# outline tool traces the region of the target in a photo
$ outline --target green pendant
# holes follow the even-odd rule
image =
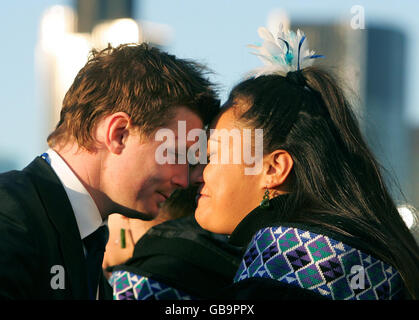
[[[126,248],[126,242],[125,233],[125,229],[123,228],[120,229],[120,234],[121,248]]]
[[[264,208],[268,208],[270,206],[269,199],[269,191],[267,188],[264,194],[263,199],[260,204],[260,207]]]
[[[260,206],[260,207],[264,208],[268,208],[269,206],[269,200],[264,199],[264,200],[261,201]]]

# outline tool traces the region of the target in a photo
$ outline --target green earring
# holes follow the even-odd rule
[[[269,192],[268,188],[266,188],[263,198],[263,199],[260,204],[260,207],[264,208],[268,208],[270,204],[269,201]]]
[[[120,234],[121,248],[126,248],[126,242],[125,233],[125,229],[123,228],[120,229]]]

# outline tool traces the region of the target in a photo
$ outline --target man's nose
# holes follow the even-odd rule
[[[205,166],[205,164],[198,164],[192,168],[189,169],[189,183],[193,185],[199,185],[203,183],[204,182],[203,177],[203,173]]]
[[[187,188],[189,184],[189,170],[188,165],[178,165],[178,167],[175,174],[172,178],[172,183],[176,185],[177,187],[182,188]]]

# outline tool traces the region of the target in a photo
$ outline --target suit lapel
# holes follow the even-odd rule
[[[76,299],[88,299],[86,263],[79,231],[72,207],[65,191],[60,181],[50,166],[42,159],[42,158],[38,157],[23,170],[30,174],[42,200],[46,211],[50,219],[58,232],[60,240],[60,245],[65,264],[65,268],[69,281],[69,286],[73,296]]]
[[[113,300],[113,289],[110,285],[108,281],[103,273],[100,274],[99,285],[99,300]]]

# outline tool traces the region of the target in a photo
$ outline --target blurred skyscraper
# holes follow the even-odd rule
[[[41,21],[39,39],[36,50],[37,73],[41,81],[38,82],[42,108],[42,114],[47,114],[43,131],[43,136],[47,136],[58,122],[63,99],[68,89],[71,85],[78,72],[88,60],[89,53],[93,48],[98,50],[105,49],[110,43],[113,47],[127,43],[140,43],[146,40],[153,45],[164,46],[170,39],[172,29],[168,26],[147,21],[137,21],[133,19],[133,12],[134,2],[137,7],[141,1],[125,0],[116,1],[110,0],[74,0],[73,7],[65,6],[52,6],[45,12]]]
[[[134,18],[133,13],[134,0],[117,0],[119,1],[111,0],[75,0],[75,5],[78,19],[77,28],[77,32],[84,33],[88,33],[92,32],[95,26],[100,23],[106,21],[124,18]],[[134,2],[138,4],[139,0]]]
[[[318,65],[324,65],[344,80],[343,84],[347,89],[359,118],[362,130],[368,143],[379,162],[385,169],[383,173],[393,196],[398,203],[405,201],[399,192],[400,188],[408,202],[417,208],[419,207],[419,170],[418,166],[419,152],[418,143],[419,137],[418,130],[409,126],[404,116],[406,105],[405,81],[406,77],[406,36],[398,30],[392,28],[376,25],[369,26],[365,29],[352,29],[349,24],[319,25],[308,25],[303,22],[294,24],[303,29],[310,41],[310,48],[315,49],[316,53],[327,55],[325,61],[318,61]]]
[[[99,50],[107,47],[108,43],[114,46],[124,43],[133,42],[142,42],[140,28],[137,22],[132,19],[133,0],[114,1],[106,0],[76,0],[74,4],[74,8],[66,6],[52,6],[45,12],[41,21],[39,41],[36,50],[36,56],[38,76],[42,79],[39,83],[44,114],[49,116],[45,121],[44,132],[45,138],[58,122],[63,99],[78,72],[87,61],[90,51],[94,48]]]

